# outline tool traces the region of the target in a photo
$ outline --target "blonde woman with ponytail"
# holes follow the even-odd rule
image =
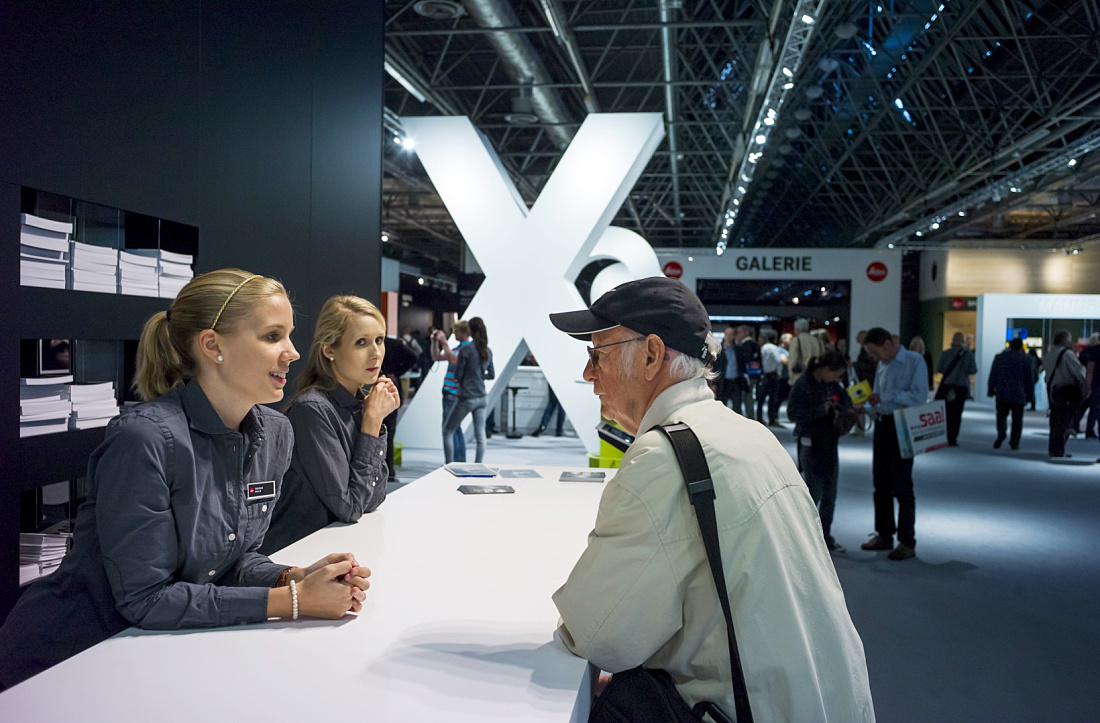
[[[327,299],[318,316],[306,368],[299,377],[297,393],[285,411],[294,429],[294,450],[283,493],[261,552],[274,552],[334,522],[354,523],[384,502],[389,473],[386,461],[387,431],[382,421],[401,404],[395,383],[380,373],[385,355],[386,324],[383,315],[372,303],[359,297],[343,295]]]
[[[224,269],[197,276],[178,295],[168,312],[159,312],[147,321],[139,341],[134,387],[144,402],[111,421],[105,440],[90,457],[87,478],[89,494],[76,519],[72,548],[57,571],[31,585],[0,629],[0,687],[13,685],[129,627],[164,630],[264,622],[270,617],[298,618],[298,614],[335,619],[360,609],[370,574],[350,553],[332,554],[307,568],[285,567],[258,553],[290,461],[292,430],[285,416],[261,405],[281,401],[290,363],[299,357],[290,339],[294,313],[284,288],[278,281],[237,269]]]

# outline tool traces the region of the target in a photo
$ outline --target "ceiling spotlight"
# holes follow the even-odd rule
[[[1080,254],[1081,250],[1080,248],[1074,248],[1072,251],[1073,256],[1074,255],[1076,255]]]
[[[794,86],[793,82],[789,82],[785,84],[781,87],[785,90],[789,90],[793,88]]]
[[[936,230],[940,228],[940,224],[937,222],[935,222],[931,224],[930,229],[932,230]]]
[[[381,233],[381,240],[384,244],[385,243],[389,241],[389,235],[385,233]]]
[[[419,277],[418,280],[418,284],[422,286],[425,284],[425,281],[423,277]]]
[[[401,145],[400,144],[402,143],[402,139],[398,136],[394,136],[393,140],[395,144]]]
[[[761,134],[755,137],[756,144],[757,143],[762,145],[765,144],[767,139],[765,135]]]
[[[894,244],[891,243],[887,245],[888,250],[889,249],[893,249],[894,248]],[[920,235],[920,232],[918,232],[917,235]]]
[[[801,18],[802,22],[809,25],[813,25],[815,21],[813,17],[807,14],[803,14]]]
[[[793,73],[789,68],[785,67],[782,68],[782,73],[789,78],[793,77]]]
[[[921,237],[923,236],[923,232],[918,230],[915,233],[916,236]]]
[[[743,186],[738,186],[738,191],[743,194],[746,193],[746,188]]]
[[[1073,167],[1077,165],[1077,159],[1070,159],[1067,164],[1067,166],[1072,168]]]
[[[415,147],[415,140],[411,138],[407,137],[402,141],[402,147],[407,151],[412,151]]]
[[[967,216],[966,215],[966,211],[964,210],[962,210],[958,212],[958,216],[963,217]]]
[[[800,303],[798,297],[793,297],[792,299],[792,303],[797,305],[798,304]]]
[[[770,126],[774,125],[775,121],[773,117],[770,116],[765,118],[763,122],[766,126]]]

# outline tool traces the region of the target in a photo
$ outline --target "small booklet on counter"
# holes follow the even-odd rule
[[[457,488],[462,494],[510,494],[515,492],[513,487],[506,485],[462,485]]]
[[[601,482],[603,482],[606,476],[604,471],[575,471],[567,470],[562,472],[559,481]]]
[[[498,472],[499,476],[503,478],[517,479],[528,478],[543,478],[535,469],[500,469]]]
[[[493,477],[497,475],[495,471],[480,463],[450,463],[443,467],[452,474],[458,477]]]

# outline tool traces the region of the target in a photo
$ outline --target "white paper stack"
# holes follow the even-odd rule
[[[174,299],[182,288],[193,278],[194,272],[192,268],[193,260],[193,255],[164,251],[162,250],[160,255],[159,272],[159,297]]]
[[[105,427],[113,417],[117,416],[120,411],[113,382],[104,382],[100,383],[70,384],[71,415],[68,428],[74,430]]]
[[[125,252],[156,259],[158,278],[158,295],[162,298],[170,298],[174,299],[179,292],[194,276],[192,255],[153,249],[135,249]]]
[[[71,537],[70,533],[20,533],[20,585],[49,574],[58,568],[68,549],[68,544]]]
[[[158,269],[158,258],[156,257],[130,251],[120,251],[118,265],[118,293],[122,294],[155,297],[159,296]]]
[[[68,289],[113,294],[117,293],[117,282],[119,261],[117,249],[74,241],[71,244],[71,254]]]
[[[54,221],[29,214],[22,214],[20,257],[20,285],[64,289],[66,285],[66,273],[69,261],[69,241],[73,226],[72,222],[62,222]]]
[[[71,412],[70,391],[69,384],[73,379],[72,375],[20,379],[20,438],[67,431]]]

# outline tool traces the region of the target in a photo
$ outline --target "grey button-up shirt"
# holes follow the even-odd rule
[[[308,389],[297,396],[285,412],[294,428],[295,441],[292,459],[270,529],[261,550],[270,554],[334,522],[352,523],[378,507],[385,500],[388,469],[385,456],[387,445],[385,427],[377,438],[360,430],[362,419],[362,398],[337,385],[332,390]]]
[[[256,483],[273,482],[276,495],[289,462],[294,437],[288,420],[279,413],[262,406],[253,407],[236,431],[225,427],[196,381],[128,411],[110,423],[103,443],[91,456],[88,469],[89,496],[77,515],[72,549],[56,572],[32,584],[0,629],[0,680],[8,687],[133,625],[148,629],[209,627],[266,621],[268,592],[284,569],[257,551],[268,527],[275,500],[256,496]]]

